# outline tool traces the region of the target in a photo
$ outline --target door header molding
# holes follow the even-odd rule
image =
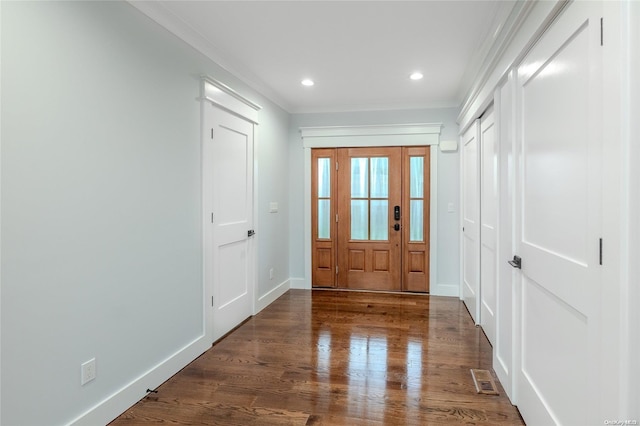
[[[231,88],[217,80],[203,74],[201,77],[202,84],[201,95],[201,99],[211,102],[216,105],[255,124],[258,124],[258,112],[262,107],[243,96]]]
[[[418,123],[412,124],[363,125],[357,126],[300,127],[300,131],[304,148],[362,147],[389,146],[415,146],[438,145],[440,136],[442,123]]]

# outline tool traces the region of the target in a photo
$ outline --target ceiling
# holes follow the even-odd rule
[[[445,1],[184,1],[131,2],[134,6],[188,42],[249,85],[291,113],[460,106],[493,43],[516,2],[503,0]],[[418,70],[424,74],[423,80],[411,81],[408,75]],[[305,88],[300,81],[306,78],[314,79],[315,86]]]

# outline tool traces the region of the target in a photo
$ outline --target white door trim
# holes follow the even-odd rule
[[[213,163],[206,156],[205,144],[209,137],[209,130],[206,124],[206,106],[210,103],[253,124],[254,159],[253,164],[253,203],[255,207],[258,194],[256,182],[257,170],[257,162],[255,154],[255,147],[257,143],[258,112],[262,108],[222,83],[208,76],[201,76],[201,184],[202,222],[203,306],[204,311],[203,326],[207,340],[213,344],[213,315],[212,304],[214,279],[213,256],[215,245],[213,239],[213,228],[211,219],[214,209],[212,197],[207,196],[212,187],[213,173]],[[253,297],[251,311],[255,314],[257,291],[256,280],[257,262],[256,249],[258,245],[259,232],[255,235],[253,243],[248,245],[250,252],[248,254],[251,265],[248,271],[252,288]],[[255,230],[258,226],[254,208],[252,221]]]

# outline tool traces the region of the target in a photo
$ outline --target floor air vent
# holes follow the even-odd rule
[[[471,374],[473,378],[476,389],[478,394],[499,395],[497,387],[493,378],[488,370],[476,369],[471,369]]]

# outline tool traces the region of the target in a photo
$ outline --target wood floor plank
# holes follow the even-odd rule
[[[230,425],[447,425],[458,424],[489,425],[523,425],[517,409],[511,405],[497,379],[499,396],[477,394],[470,372],[471,368],[491,370],[492,356],[491,347],[480,329],[475,327],[462,303],[458,299],[417,295],[317,290],[291,290],[216,344],[208,351],[157,389],[158,393],[145,398],[114,420],[113,425],[177,424]]]

